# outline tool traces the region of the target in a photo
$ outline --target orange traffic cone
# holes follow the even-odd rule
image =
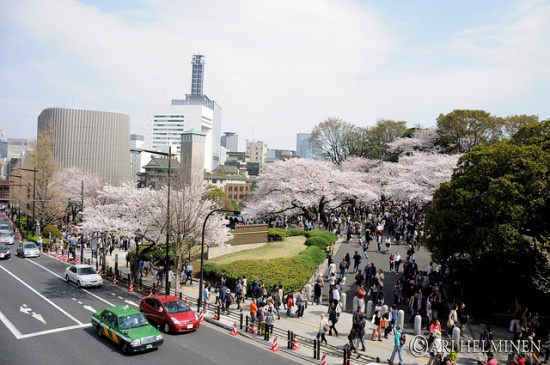
[[[254,323],[252,322],[251,321],[249,327],[248,332],[254,334],[258,332],[255,329]]]
[[[319,364],[320,365],[327,365],[327,356],[325,352],[322,356],[321,361]]]
[[[293,341],[293,345],[292,350],[299,350],[301,348],[298,344],[297,337],[294,333]]]
[[[201,309],[199,312],[199,322],[205,322],[204,317],[203,311]]]
[[[278,337],[274,337],[274,341],[272,347],[269,349],[274,352],[279,352],[280,350],[278,346]]]
[[[117,285],[117,280],[115,275],[113,278],[112,285]]]
[[[47,254],[49,257],[51,254],[50,249],[48,249]]]
[[[235,321],[234,324],[232,331],[229,333],[233,336],[238,336],[237,325]]]
[[[130,284],[128,292],[134,292],[133,284],[133,280],[131,283],[130,281]]]

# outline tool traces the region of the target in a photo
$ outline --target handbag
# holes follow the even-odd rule
[[[387,321],[386,319],[382,319],[380,322],[380,325],[381,329],[385,329],[387,325]]]
[[[328,332],[330,329],[329,325],[328,324],[324,324],[323,329],[324,332]]]

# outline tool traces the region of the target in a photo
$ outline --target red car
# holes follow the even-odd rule
[[[193,331],[199,328],[200,322],[198,315],[183,301],[177,297],[172,295],[156,295],[154,296],[148,296],[142,299],[140,303],[140,311],[143,312],[148,320],[161,326],[166,333],[176,333]]]

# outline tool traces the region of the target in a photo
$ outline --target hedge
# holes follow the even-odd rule
[[[237,279],[243,276],[247,277],[249,283],[251,283],[253,277],[257,277],[259,281],[263,282],[266,289],[270,290],[275,285],[283,285],[286,291],[290,290],[296,291],[304,287],[317,267],[310,256],[306,255],[301,255],[309,259],[293,257],[294,258],[280,258],[268,260],[244,260],[236,261],[226,264],[222,264],[208,263],[204,265],[204,273],[207,280],[214,282],[218,281],[222,271],[226,271],[228,288],[233,289]]]
[[[304,236],[306,235],[306,231],[304,229],[298,228],[292,228],[287,231],[287,236]]]
[[[42,236],[45,237],[49,237],[50,232],[51,233],[51,237],[54,238],[61,238],[62,234],[62,233],[55,225],[49,224],[44,227],[42,231]]]
[[[283,229],[279,228],[269,228],[268,231],[268,242],[277,241],[284,241],[286,234],[287,231]]]
[[[316,246],[309,246],[306,250],[302,251],[298,254],[298,258],[305,256],[306,257],[310,257],[313,259],[313,263],[317,266],[323,263],[327,256],[325,251]]]
[[[322,250],[324,250],[331,244],[328,240],[321,236],[314,236],[307,239],[306,238],[305,245],[308,246],[315,246]]]
[[[305,236],[309,238],[312,237],[322,237],[326,239],[329,243],[329,244],[333,244],[337,241],[338,237],[334,234],[328,231],[320,230],[314,230],[306,232]]]

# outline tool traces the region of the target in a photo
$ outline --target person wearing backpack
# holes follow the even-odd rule
[[[394,348],[390,358],[388,361],[389,365],[393,365],[393,362],[396,354],[398,354],[399,360],[399,365],[403,365],[402,351],[403,347],[405,344],[405,336],[402,331],[401,327],[402,326],[398,324],[396,327],[396,331],[394,337]]]

